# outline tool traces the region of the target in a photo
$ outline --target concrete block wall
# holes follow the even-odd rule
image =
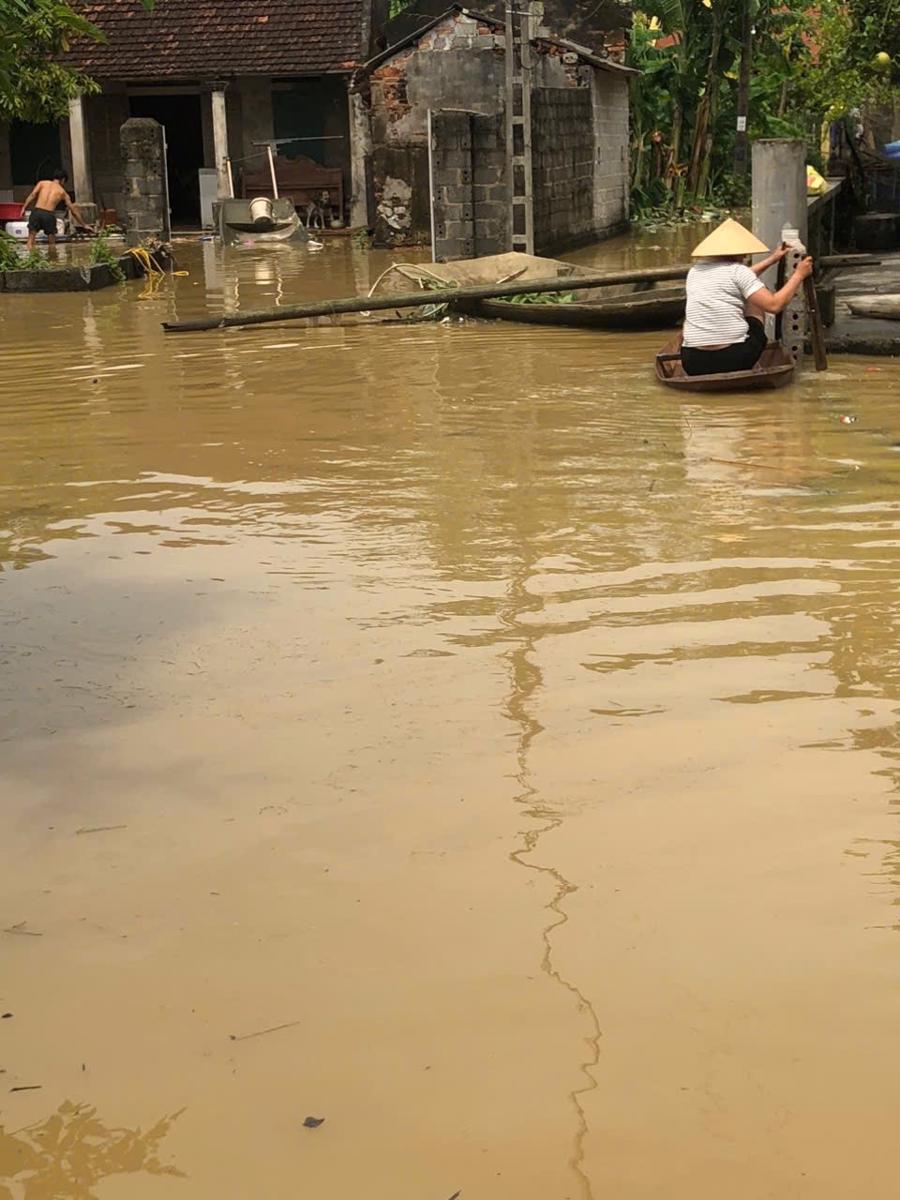
[[[594,231],[597,236],[607,235],[622,229],[627,225],[629,217],[629,185],[630,173],[629,150],[629,91],[627,78],[597,70],[592,73],[590,92],[595,140],[595,158],[593,191]]]
[[[534,90],[532,98],[532,145],[533,161],[535,252],[544,253],[591,238],[594,232],[594,182],[595,144],[590,90],[585,88],[542,88]]]
[[[509,246],[510,197],[506,169],[505,116],[501,113],[493,116],[472,115],[472,135],[473,185],[475,251],[477,256],[504,253]]]
[[[126,223],[126,241],[129,246],[137,245],[149,236],[167,240],[170,235],[166,188],[164,177],[164,131],[160,124],[150,118],[131,118],[122,125],[120,134],[124,182],[124,204]]]
[[[490,117],[475,113],[443,111],[431,113],[431,187],[434,200],[434,256],[437,261],[484,256],[504,252],[508,247],[509,196],[505,174],[505,129],[502,114]]]
[[[434,241],[434,258],[439,261],[475,257],[475,228],[472,129],[471,114],[464,112],[431,112],[431,180],[433,203]]]
[[[417,44],[397,53],[373,71],[369,81],[368,107],[372,138],[373,190],[376,209],[375,244],[381,246],[427,243],[431,236],[428,154],[428,113],[462,109],[470,139],[490,139],[490,134],[468,124],[471,114],[493,117],[502,112],[505,81],[503,40],[496,37],[493,27],[465,13],[453,13],[422,37]],[[459,244],[470,242],[471,234],[461,234],[454,207],[463,201],[456,198],[445,201],[454,215],[448,218],[453,238]],[[460,133],[451,123],[440,127],[449,139],[448,151],[461,152]],[[442,257],[458,257],[448,252]]]
[[[439,150],[446,133],[449,152],[461,152],[459,129],[444,119],[454,113],[467,121],[471,142],[474,230],[459,229],[455,208],[463,199],[441,200],[453,210],[446,242],[439,236],[438,258],[458,257],[462,246],[474,245],[476,255],[508,250],[509,198],[504,149],[505,40],[494,25],[467,12],[454,12],[413,44],[382,62],[369,76],[367,103],[371,132],[377,246],[427,242],[431,233],[428,188],[428,113],[439,113]],[[624,228],[628,215],[628,80],[576,60],[557,45],[539,42],[535,65],[534,153],[536,249],[549,252]],[[438,169],[460,170],[441,161]]]

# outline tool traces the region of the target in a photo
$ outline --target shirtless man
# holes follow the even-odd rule
[[[38,182],[23,204],[21,215],[24,220],[27,210],[33,204],[28,222],[27,248],[30,252],[34,248],[37,232],[44,232],[47,236],[50,250],[55,249],[57,229],[56,220],[56,210],[62,201],[77,224],[86,227],[83,217],[68,195],[64,186],[68,178],[65,172],[59,168],[54,174],[52,180],[43,180]]]

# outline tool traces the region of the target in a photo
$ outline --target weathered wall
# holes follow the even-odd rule
[[[495,33],[493,27],[461,14],[453,14],[420,39],[418,43],[394,56],[372,72],[369,81],[373,139],[376,144],[417,144],[425,147],[427,140],[427,114],[429,109],[462,109],[489,114],[499,112],[502,106],[505,75],[503,41]]]
[[[450,243],[481,242],[480,254],[506,249],[509,216],[502,129],[505,97],[505,41],[494,23],[455,11],[414,44],[377,66],[368,79],[377,245],[412,244],[430,239],[428,180],[428,113],[465,113],[470,126],[471,144],[463,148],[451,123],[441,122],[436,147],[447,150],[449,170],[463,169],[454,161],[465,149],[472,172],[472,204],[489,205],[474,215],[475,229],[464,233],[450,219],[453,231],[440,241],[439,257],[451,257]],[[627,220],[628,152],[628,80],[594,68],[557,45],[539,41],[534,68],[536,107],[534,122],[536,243],[544,251],[589,240],[622,227]],[[478,125],[475,115],[495,123]]]
[[[509,199],[505,176],[505,134],[503,114],[491,116],[454,111],[432,113],[431,176],[434,199],[434,257],[437,261],[484,256],[504,252],[508,241]]]
[[[590,91],[595,135],[595,159],[593,193],[593,223],[595,236],[603,236],[624,228],[629,220],[629,181],[630,173],[629,150],[629,87],[627,78],[602,71],[591,71]]]
[[[170,235],[164,176],[163,127],[157,122],[148,118],[131,118],[121,126],[121,151],[124,175],[124,202],[127,245],[136,245],[151,236],[167,239]]]
[[[467,110],[491,116],[502,109],[505,71],[501,38],[499,45],[492,27],[462,14],[454,14],[426,34],[416,45],[392,57],[373,72],[369,80],[369,106],[373,145],[372,158],[376,245],[411,244],[430,241],[430,218],[428,164],[428,110]]]
[[[590,91],[585,88],[534,89],[532,100],[532,132],[535,250],[540,253],[591,238],[594,231],[594,137]]]
[[[241,155],[246,158],[258,153],[260,149],[252,144],[264,140],[271,140],[274,136],[272,93],[271,79],[263,77],[244,77],[237,81],[241,99]]]

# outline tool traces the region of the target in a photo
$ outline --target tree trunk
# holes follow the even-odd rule
[[[712,41],[708,61],[706,82],[703,95],[698,105],[695,119],[691,159],[686,186],[688,193],[694,193],[698,191],[703,158],[707,147],[707,139],[711,124],[718,87],[718,61],[721,49],[723,30],[722,16],[714,9]]]
[[[734,167],[735,175],[742,176],[747,174],[749,155],[749,140],[747,132],[752,50],[752,24],[750,0],[742,0],[741,56],[740,64],[737,110],[737,125],[734,158]]]

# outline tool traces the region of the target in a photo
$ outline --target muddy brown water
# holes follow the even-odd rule
[[[180,248],[189,276],[144,294],[140,284],[86,296],[0,298],[0,693],[2,697],[0,1067],[0,1195],[10,1200],[323,1198],[609,1200],[821,1199],[892,1195],[900,1074],[897,803],[900,543],[900,367],[886,360],[844,359],[773,395],[675,397],[655,386],[650,361],[661,337],[474,323],[383,328],[278,327],[164,339],[160,320],[364,290],[389,261],[340,239],[321,250]],[[659,261],[658,235],[580,253],[582,262]]]

